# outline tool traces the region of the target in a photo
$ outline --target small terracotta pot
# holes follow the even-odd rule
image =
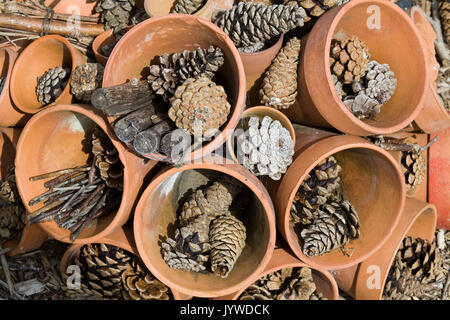
[[[77,14],[85,16],[97,16],[100,14],[95,13],[94,9],[98,1],[88,0],[45,0],[45,4],[51,8],[57,13],[68,14]]]
[[[145,10],[150,17],[156,17],[163,16],[169,14],[172,8],[175,4],[177,0],[144,0],[144,6]],[[205,4],[196,12],[192,15],[211,21],[211,17],[214,7],[214,0],[207,0]]]
[[[434,42],[436,39],[436,35],[433,28],[420,8],[415,5],[411,10],[410,15],[418,31],[422,38],[424,49],[425,47],[427,58],[427,66],[430,70],[429,74],[430,78],[425,100],[424,106],[422,110],[415,119],[415,121],[422,130],[427,133],[433,133],[444,130],[450,126],[450,116],[438,94],[436,82],[439,70],[439,64],[436,59],[436,55]]]
[[[432,145],[429,150],[429,159],[428,163],[429,167],[428,184],[428,201],[436,206],[438,217],[437,226],[438,228],[450,230],[450,147],[450,127],[444,131],[439,132],[430,136],[432,140],[437,134],[439,137],[438,141]]]
[[[304,267],[311,268],[312,272],[312,276],[318,292],[323,294],[323,296],[329,300],[338,300],[339,296],[338,287],[336,282],[332,275],[327,270],[319,268],[315,268],[303,263],[289,252],[282,248],[279,248],[274,250],[271,260],[263,272],[259,275],[258,279],[263,277],[269,274],[285,268],[297,268]],[[237,300],[247,287],[245,287],[240,289],[240,290],[229,295],[217,298],[217,300]]]
[[[284,34],[282,34],[279,38],[273,45],[266,49],[255,53],[249,53],[239,52],[243,63],[246,77],[247,85],[247,106],[251,106],[260,105],[259,90],[260,90],[264,74],[264,73],[269,66],[280,50],[283,44]]]
[[[230,137],[240,118],[245,102],[245,72],[238,51],[227,35],[215,25],[200,18],[191,15],[172,14],[149,19],[135,26],[120,39],[110,56],[106,65],[103,80],[103,87],[121,84],[133,78],[147,77],[149,64],[156,57],[166,53],[180,52],[186,49],[192,50],[199,46],[206,48],[213,45],[221,48],[224,54],[224,62],[215,78],[216,82],[224,87],[231,105],[231,110],[227,121],[221,128],[219,135],[199,149],[186,156],[186,161],[200,158],[209,154],[220,146]],[[160,161],[167,161],[168,157],[158,154],[147,154],[148,158]]]
[[[0,44],[0,48],[6,47],[20,54],[27,45],[33,41],[29,40],[22,40],[14,41],[14,39],[13,37],[14,44],[11,43],[7,41],[2,41]]]
[[[69,104],[73,101],[70,89],[70,77],[69,82],[56,101],[44,107],[40,103],[37,98],[35,89],[37,85],[37,78],[45,73],[48,69],[60,66],[70,68],[72,72],[77,66],[86,62],[86,57],[69,43],[67,39],[58,35],[47,35],[34,41],[24,49],[15,62],[12,72],[10,86],[11,96],[16,107],[26,113],[33,114],[52,106],[59,104]]]
[[[151,272],[164,283],[175,290],[190,296],[205,297],[217,297],[227,295],[253,283],[264,269],[272,256],[275,242],[275,216],[273,206],[269,196],[263,185],[258,179],[242,166],[235,164],[228,164],[225,159],[216,157],[204,158],[202,163],[184,164],[181,168],[171,167],[166,167],[155,177],[144,192],[137,206],[134,219],[134,229],[137,248],[142,259]],[[172,269],[166,264],[161,255],[161,248],[159,243],[167,234],[167,228],[175,222],[178,198],[184,195],[190,189],[194,190],[208,182],[203,174],[210,176],[230,176],[243,183],[252,193],[250,201],[254,204],[249,204],[250,212],[244,217],[240,217],[247,228],[247,236],[246,245],[240,257],[228,277],[224,279],[217,276],[210,272],[206,274],[190,272]]]
[[[381,300],[388,275],[398,249],[403,239],[407,236],[433,241],[437,217],[436,208],[432,205],[412,198],[408,198],[405,203],[405,207],[400,220],[394,231],[385,244],[371,256],[358,265],[343,270],[331,271],[337,281],[339,288],[345,291],[358,300]],[[378,283],[374,279],[379,279]]]
[[[0,179],[6,177],[8,172],[9,168],[14,165],[14,163],[16,152],[16,146],[22,131],[22,129],[16,128],[8,128],[0,127]]]
[[[84,229],[74,243],[81,244],[92,242],[104,237],[127,222],[140,191],[142,180],[157,163],[153,161],[146,161],[126,151],[122,145],[115,137],[112,130],[107,124],[106,120],[99,115],[92,106],[74,105],[59,105],[47,109],[33,116],[25,127],[17,145],[16,170],[16,179],[20,195],[28,212],[32,212],[40,208],[43,204],[38,204],[32,207],[28,204],[31,199],[45,191],[44,184],[45,180],[30,182],[30,177],[61,169],[68,168],[85,164],[89,157],[90,147],[90,140],[92,129],[97,125],[110,137],[113,144],[118,151],[120,160],[124,166],[124,175],[122,201],[117,213],[98,218],[90,225]],[[59,227],[55,221],[50,221],[39,224],[48,234],[57,240],[70,243],[70,231]]]
[[[290,133],[292,138],[295,146],[296,140],[296,134],[293,126],[289,119],[281,112],[274,108],[263,106],[258,106],[256,107],[252,107],[245,110],[242,115],[241,120],[251,117],[256,116],[261,120],[262,120],[264,116],[268,116],[274,120],[278,120],[284,128],[286,128]],[[233,160],[237,163],[239,163],[235,153],[234,142],[235,144],[233,137],[227,140],[227,149],[229,154]]]
[[[109,45],[114,42],[115,39],[112,33],[113,29],[110,29],[105,31],[99,35],[95,38],[92,44],[92,48],[96,59],[98,63],[102,64],[104,66],[106,65],[108,58],[108,57],[103,54],[102,51],[103,46]],[[131,26],[126,29],[131,30]]]
[[[428,84],[428,69],[426,65],[425,53],[419,35],[410,19],[396,4],[383,0],[353,0],[342,6],[337,7],[328,11],[317,21],[312,30],[302,41],[300,56],[299,80],[297,102],[284,112],[293,122],[319,127],[333,127],[345,133],[361,136],[392,133],[402,129],[415,119],[423,106]],[[376,120],[360,120],[349,111],[338,96],[331,78],[329,56],[331,40],[335,33],[343,30],[350,36],[354,35],[366,43],[370,50],[371,58],[381,63],[388,63],[398,81],[396,90],[393,96],[381,109]],[[381,29],[369,29],[366,24],[372,24],[379,13]],[[395,46],[387,46],[386,43],[395,43]]]
[[[406,191],[403,175],[395,159],[387,152],[362,138],[348,135],[338,135],[325,131],[294,125],[297,135],[297,142],[295,149],[294,160],[281,181],[274,183],[276,187],[270,188],[277,215],[277,224],[280,231],[292,250],[300,260],[311,266],[327,269],[343,269],[357,264],[367,258],[385,243],[397,224],[404,205]],[[355,249],[350,257],[346,256],[339,250],[335,250],[330,253],[314,257],[309,257],[303,254],[299,239],[289,221],[291,208],[296,192],[307,175],[316,165],[332,154],[342,168],[341,175],[343,186],[344,197],[352,203],[358,213],[360,221],[360,238],[352,241],[346,247]]]
[[[131,228],[127,227],[117,229],[112,233],[92,243],[103,243],[115,246],[127,251],[137,256],[139,256],[136,249],[133,236],[133,232]],[[61,260],[60,267],[60,273],[63,278],[69,265],[73,264],[76,257],[79,257],[80,250],[83,245],[78,244],[74,244],[67,249],[63,256]],[[185,300],[186,296],[175,291],[171,290],[175,300]]]
[[[5,79],[3,88],[0,94],[0,112],[2,115],[0,118],[0,126],[5,127],[15,126],[19,127],[23,127],[26,122],[29,118],[25,113],[19,111],[14,105],[11,98],[10,93],[9,87],[12,69],[17,56],[17,52],[13,50],[9,47],[0,48],[0,57],[1,77],[6,77]]]

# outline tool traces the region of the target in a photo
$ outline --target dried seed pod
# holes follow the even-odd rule
[[[25,215],[25,209],[21,205],[11,204],[1,207],[0,208],[0,245],[7,241],[14,239],[23,229],[25,225],[23,219]]]
[[[438,2],[439,10],[439,14],[441,22],[442,29],[444,37],[444,41],[449,45],[450,45],[450,2],[447,0],[439,0]]]
[[[211,259],[211,267],[213,272],[217,275],[223,278],[227,277],[233,268],[242,251],[245,246],[246,234],[246,229],[243,223],[229,213],[230,214],[223,215],[215,219],[211,224],[209,234],[211,249],[210,253]]]
[[[303,253],[310,257],[325,254],[335,249],[343,247],[352,240],[359,238],[360,230],[359,217],[353,206],[347,200],[339,203],[333,202],[321,206],[317,211],[317,217],[312,223],[305,225],[303,229],[300,233],[300,237],[303,241]]]
[[[200,10],[203,7],[207,0],[177,0],[176,3],[171,11],[171,13],[193,14]]]
[[[192,51],[185,50],[181,53],[167,54],[160,56],[158,65],[150,65],[150,74],[147,79],[151,87],[155,94],[160,95],[168,102],[175,92],[176,88],[189,78],[194,78],[205,77],[212,78],[220,67],[224,62],[223,52],[219,47],[211,46],[205,49],[199,47]]]
[[[86,63],[76,67],[73,73],[70,83],[71,87],[71,91],[75,96],[79,100],[85,102],[90,102],[91,96],[94,90],[101,87],[102,80],[103,78],[104,68],[101,64],[97,63]]]
[[[265,6],[261,4],[255,4],[248,2],[239,2],[230,9],[225,11],[219,12],[212,20],[229,35],[236,47],[249,47],[261,42],[265,42],[274,38],[292,29],[303,26],[305,22],[309,20],[304,9],[297,4],[289,5],[277,5]]]
[[[170,102],[171,106],[168,113],[170,119],[175,122],[176,126],[187,131],[195,136],[204,136],[209,137],[214,135],[217,131],[226,121],[230,112],[231,106],[227,100],[227,96],[223,87],[216,84],[206,77],[202,77],[197,79],[190,78],[177,88],[173,97]]]
[[[369,118],[374,119],[379,112],[381,107],[390,99],[396,90],[397,80],[395,77],[388,64],[381,64],[374,60],[369,62],[367,72],[361,80],[352,84],[352,90],[357,95],[347,96],[344,100],[344,105],[356,116],[360,119]]]
[[[43,105],[46,105],[55,101],[60,95],[68,83],[70,75],[70,69],[59,67],[52,68],[48,70],[41,76],[37,78],[37,82],[36,93],[38,101]]]
[[[293,140],[288,130],[282,126],[278,120],[274,120],[267,115],[260,121],[258,117],[251,117],[248,121],[248,131],[238,137],[238,154],[242,155],[243,166],[258,176],[267,175],[274,180],[279,180],[288,167],[292,163],[292,159],[294,152],[294,145]]]
[[[330,156],[318,164],[305,178],[295,196],[290,215],[290,219],[295,223],[310,224],[317,217],[316,210],[322,205],[331,200],[340,200],[342,196],[340,194],[341,183],[340,172],[342,170],[334,156]]]
[[[260,94],[261,103],[264,105],[273,107],[279,109],[287,109],[294,103],[297,95],[297,73],[298,63],[301,41],[294,37],[286,43],[274,59],[264,77],[259,94]]]
[[[336,6],[343,4],[351,0],[284,0],[284,4],[290,4],[297,3],[303,8],[304,8],[308,16],[312,18],[317,18],[323,15],[327,11]]]
[[[105,24],[105,30],[112,29],[114,33],[115,33],[126,28],[130,20],[131,12],[135,6],[135,0],[99,0],[95,8],[95,12],[100,14],[100,22]]]
[[[331,73],[337,76],[338,79],[344,84],[348,84],[359,81],[365,74],[368,67],[369,59],[370,55],[369,50],[365,43],[355,36],[351,38],[343,33],[337,33],[331,41],[330,50],[330,63]]]

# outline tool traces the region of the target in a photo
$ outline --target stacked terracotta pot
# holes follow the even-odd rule
[[[62,65],[72,70],[87,61],[85,56],[63,37],[55,35],[45,36],[25,45],[19,55],[10,46],[0,47],[0,62],[7,71],[5,86],[0,97],[1,127],[19,126],[24,129],[3,129],[1,171],[15,162],[18,189],[27,211],[32,212],[28,201],[45,190],[41,182],[30,182],[28,178],[47,172],[86,164],[88,155],[83,146],[83,141],[96,125],[110,138],[124,166],[123,197],[116,213],[99,219],[87,227],[74,242],[70,242],[69,231],[61,228],[53,221],[25,227],[20,239],[7,244],[15,249],[9,254],[16,254],[36,249],[48,237],[72,244],[61,262],[61,273],[72,263],[83,244],[104,243],[117,246],[139,256],[153,275],[170,288],[175,299],[198,297],[221,299],[237,299],[246,288],[265,275],[285,268],[310,267],[318,292],[328,299],[338,299],[338,286],[357,299],[381,299],[385,281],[397,249],[406,235],[431,240],[436,226],[437,214],[435,206],[427,203],[426,181],[415,194],[407,195],[404,176],[397,156],[376,146],[363,137],[398,133],[413,121],[428,134],[450,127],[450,118],[438,99],[434,82],[436,78],[432,31],[419,11],[412,9],[410,17],[394,4],[381,0],[355,0],[330,10],[318,19],[311,31],[302,40],[299,59],[297,97],[293,106],[281,112],[269,107],[259,106],[257,97],[262,75],[281,48],[284,40],[284,34],[268,49],[252,54],[240,53],[227,35],[210,20],[214,9],[229,9],[234,1],[210,0],[195,15],[167,14],[174,1],[149,0],[142,3],[150,19],[129,27],[108,58],[101,54],[101,47],[113,41],[111,29],[99,35],[92,45],[97,61],[105,66],[102,87],[121,84],[132,78],[140,78],[143,70],[153,59],[161,54],[214,45],[223,50],[225,62],[219,75],[223,80],[232,110],[221,133],[200,149],[190,153],[183,165],[177,167],[164,164],[157,155],[139,156],[117,138],[108,118],[92,106],[77,104],[68,84],[54,104],[41,107],[33,90],[37,77],[51,67]],[[179,199],[178,187],[181,182],[188,189],[195,189],[206,182],[197,177],[199,173],[219,177],[231,177],[243,184],[250,192],[253,205],[245,221],[247,232],[246,246],[229,276],[223,279],[211,274],[196,274],[170,268],[161,256],[160,238],[176,220],[176,203]],[[349,256],[338,250],[321,256],[309,257],[305,255],[289,221],[290,212],[296,192],[310,171],[319,163],[333,154],[342,166],[343,193],[359,213],[361,237],[351,243],[355,253]],[[347,109],[337,95],[330,74],[329,55],[331,38],[338,29],[356,35],[368,44],[374,57],[390,64],[398,80],[397,90],[379,116],[379,121],[361,121]],[[279,181],[260,179],[237,162],[232,142],[232,133],[245,118],[266,116],[277,120],[288,130],[295,145],[292,163]],[[367,28],[366,22],[368,6],[376,6],[383,19],[381,28]],[[381,267],[382,286],[370,289],[366,284],[373,263]],[[287,243],[275,250],[277,229]],[[92,2],[82,5],[82,14],[91,14]],[[225,146],[228,151],[229,158],[216,155]],[[427,135],[421,135],[421,144],[427,143]],[[397,46],[386,46],[387,41],[394,41]],[[61,3],[55,10],[67,10]],[[39,56],[40,64],[32,63]]]

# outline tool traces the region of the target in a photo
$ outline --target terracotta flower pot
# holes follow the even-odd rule
[[[385,244],[371,256],[358,265],[353,266],[347,269],[335,271],[331,271],[337,281],[339,288],[345,291],[358,300],[381,300],[389,272],[397,251],[401,243],[406,236],[432,241],[435,231],[437,214],[435,206],[415,199],[408,198],[405,203],[405,207],[398,224],[394,231]]]
[[[281,112],[274,108],[263,106],[258,106],[256,107],[252,107],[245,110],[241,116],[241,120],[251,117],[256,116],[261,120],[262,120],[264,116],[269,116],[274,120],[278,120],[284,128],[286,128],[290,133],[292,138],[295,146],[296,140],[296,134],[293,126],[289,119]],[[235,151],[234,144],[235,142],[233,138],[227,140],[227,150],[232,159],[237,163],[239,162],[236,156]]]
[[[260,105],[259,91],[262,83],[264,73],[280,50],[283,44],[284,34],[282,34],[275,43],[271,46],[264,50],[257,52],[253,53],[249,53],[239,52],[243,63],[246,77],[247,85],[247,106],[251,106]]]
[[[15,42],[12,43],[5,40],[0,43],[0,48],[7,47],[12,50],[20,54],[27,45],[33,41],[29,40],[25,40],[27,39],[21,40],[17,40],[11,39]]]
[[[102,64],[104,66],[106,65],[108,58],[108,57],[103,54],[102,48],[107,45],[109,45],[114,42],[115,39],[112,32],[114,30],[110,29],[105,31],[99,35],[95,38],[92,44],[92,48],[96,59],[98,63]],[[128,26],[128,30],[132,29]]]
[[[37,85],[37,78],[45,73],[48,69],[60,66],[70,68],[72,72],[77,66],[86,62],[86,57],[69,43],[67,39],[58,35],[48,35],[37,39],[27,46],[18,57],[13,67],[10,84],[10,88],[11,96],[16,107],[26,113],[33,114],[51,106],[62,104],[69,104],[73,101],[70,89],[70,78],[68,83],[56,101],[43,107],[37,98],[35,89]]]
[[[219,147],[230,137],[240,118],[245,102],[245,74],[241,59],[237,50],[227,35],[215,25],[200,18],[191,15],[172,14],[149,19],[134,27],[123,36],[117,44],[111,54],[106,65],[103,80],[103,87],[121,84],[132,78],[146,78],[150,62],[157,56],[167,53],[181,52],[186,49],[191,50],[199,46],[206,48],[213,45],[221,48],[224,54],[224,62],[215,78],[217,83],[224,87],[231,105],[231,110],[226,123],[220,128],[221,132],[213,140],[186,156],[186,161],[200,158],[210,153]],[[148,154],[149,158],[160,161],[169,159],[161,154]]]
[[[317,21],[312,30],[302,41],[302,46],[300,56],[299,80],[297,102],[284,112],[293,122],[320,127],[333,127],[345,133],[361,136],[392,133],[402,129],[415,119],[423,106],[428,84],[428,69],[426,65],[425,52],[419,35],[409,17],[394,3],[383,0],[353,0],[342,6],[337,7],[327,12]],[[354,35],[366,43],[370,50],[371,58],[381,63],[388,63],[398,81],[396,90],[393,96],[381,109],[376,120],[367,120],[361,121],[348,110],[338,96],[331,78],[329,58],[331,39],[337,31],[345,31],[349,36]],[[374,28],[378,16],[380,20],[380,29]],[[395,45],[386,45],[390,43],[395,43]]]
[[[0,126],[5,127],[15,126],[19,127],[23,127],[29,117],[24,113],[19,111],[14,105],[12,101],[9,88],[10,86],[11,72],[15,61],[17,56],[17,52],[13,50],[9,46],[0,48],[0,57],[1,77],[6,77],[4,81],[4,85],[2,90],[0,94],[0,111],[1,115],[0,120]]]
[[[190,296],[207,297],[217,297],[227,295],[253,283],[265,268],[272,255],[275,242],[275,218],[273,206],[269,196],[262,183],[245,168],[236,164],[224,164],[225,160],[221,158],[204,158],[202,163],[193,163],[184,165],[180,168],[172,167],[166,167],[153,179],[144,192],[137,206],[134,219],[134,229],[137,248],[142,259],[151,272],[164,283],[175,290]],[[247,230],[246,246],[231,272],[227,278],[221,278],[210,272],[205,274],[176,270],[169,267],[163,259],[159,242],[167,235],[167,228],[176,221],[176,208],[178,200],[187,191],[206,184],[208,180],[203,174],[209,177],[230,176],[243,183],[252,193],[248,210],[245,217],[239,217],[245,225]]]
[[[127,251],[137,256],[138,256],[137,250],[134,241],[132,228],[126,227],[122,227],[124,228],[119,228],[110,234],[92,243],[103,243],[115,246]],[[74,263],[75,258],[80,256],[80,250],[83,245],[79,244],[75,244],[70,246],[64,254],[61,260],[60,267],[60,272],[62,277],[64,277],[68,266]],[[186,296],[174,290],[170,289],[172,293],[175,300],[182,300],[186,299]]]
[[[299,259],[311,266],[327,269],[341,269],[355,265],[367,258],[383,245],[398,223],[405,201],[405,186],[403,174],[394,158],[385,151],[362,138],[348,135],[340,135],[320,130],[294,125],[297,135],[297,140],[293,162],[280,182],[270,189],[277,214],[277,226],[290,247]],[[289,222],[290,212],[295,194],[308,173],[320,162],[331,155],[335,156],[342,169],[341,174],[344,197],[352,203],[358,213],[360,221],[360,238],[353,240],[346,247],[355,249],[350,257],[343,254],[339,249],[321,256],[309,257],[304,254],[297,235]]]
[[[91,106],[75,105],[59,105],[47,109],[33,116],[25,127],[17,145],[16,170],[16,179],[20,195],[28,212],[32,212],[40,208],[43,204],[38,204],[32,207],[28,204],[31,199],[45,191],[43,180],[30,182],[30,177],[57,170],[86,164],[90,151],[90,139],[93,128],[97,125],[110,137],[113,144],[118,151],[119,157],[124,167],[123,189],[122,200],[117,213],[100,217],[84,229],[74,243],[81,244],[95,241],[106,236],[114,230],[126,223],[132,211],[137,197],[140,191],[142,180],[157,163],[153,161],[146,161],[126,151],[122,145],[114,136],[112,130],[107,124],[106,120],[96,113]],[[70,243],[70,231],[59,227],[55,221],[50,221],[39,224],[48,234],[57,240]]]
[[[415,121],[420,128],[427,133],[432,133],[444,130],[450,126],[450,115],[444,106],[437,91],[436,81],[439,70],[439,64],[436,59],[436,55],[434,42],[436,39],[436,35],[433,28],[420,8],[415,6],[411,9],[410,16],[422,38],[423,44],[426,51],[427,67],[429,70],[429,79],[424,106],[422,110],[415,119]]]
[[[263,272],[259,275],[258,279],[263,277],[273,272],[286,268],[291,268],[304,267],[311,268],[314,282],[316,285],[318,293],[322,293],[324,297],[330,300],[338,300],[339,296],[337,283],[331,274],[327,270],[313,267],[303,263],[290,253],[283,248],[279,248],[274,250],[271,260]],[[240,288],[240,290],[229,295],[217,298],[219,300],[237,300],[247,287]]]
[[[228,10],[232,8],[232,7],[235,2],[239,2],[236,0],[213,0],[214,6],[214,10]]]
[[[68,14],[77,14],[85,16],[98,16],[98,13],[95,13],[94,9],[98,1],[90,0],[45,0],[45,4],[51,8],[57,13]]]
[[[145,10],[150,17],[157,17],[169,14],[176,2],[176,0],[144,0],[144,6]],[[207,0],[205,4],[196,12],[192,15],[211,21],[211,17],[214,7],[214,0]]]
[[[16,152],[16,146],[22,131],[22,129],[16,128],[8,128],[0,127],[0,179],[6,177],[7,174],[10,167],[14,165],[14,163]]]

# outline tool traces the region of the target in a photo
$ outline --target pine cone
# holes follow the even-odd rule
[[[438,77],[436,81],[438,92],[443,104],[447,111],[450,111],[450,60],[444,60],[441,64],[441,66],[439,70]]]
[[[355,35],[351,38],[339,32],[331,42],[330,57],[330,63],[331,73],[336,75],[343,84],[348,84],[359,81],[365,74],[368,67],[369,59],[370,56],[368,48],[363,41],[359,40]]]
[[[292,163],[292,159],[294,152],[294,144],[291,136],[288,130],[282,126],[278,120],[273,120],[269,116],[265,116],[260,123],[259,117],[251,117],[248,122],[248,132],[238,137],[238,146],[243,156],[243,165],[257,176],[268,175],[271,179],[276,180],[281,179],[282,174],[286,172],[288,167]]]
[[[360,119],[367,118],[374,119],[380,111],[381,106],[387,102],[391,98],[395,91],[397,83],[397,79],[395,77],[388,64],[379,64],[377,61],[373,60],[369,62],[366,75],[358,82],[352,83],[352,89],[356,96],[348,96],[344,101],[344,105],[356,116]]]
[[[193,51],[186,50],[181,53],[167,54],[163,54],[159,59],[159,65],[150,65],[150,74],[148,77],[148,81],[155,94],[163,96],[164,100],[168,102],[175,92],[176,88],[189,78],[196,78],[205,77],[212,78],[220,67],[224,62],[223,53],[221,49],[217,47],[211,46],[207,49],[203,49],[199,47]]]
[[[295,196],[291,210],[290,219],[295,223],[308,224],[312,223],[314,219],[317,215],[316,212],[319,207],[330,200],[340,200],[340,190],[341,182],[340,173],[342,169],[333,156],[330,156],[318,164],[305,178]]]
[[[175,5],[171,11],[171,13],[193,14],[200,10],[204,5],[206,2],[206,0],[177,0],[176,4]]]
[[[252,3],[256,5],[259,4],[261,4],[265,6],[269,6],[275,4],[276,0],[240,0],[240,2],[243,2]]]
[[[301,42],[300,40],[294,37],[283,47],[274,59],[271,64],[263,79],[263,82],[259,93],[262,105],[274,107],[278,109],[286,109],[295,103],[295,101],[297,94],[297,71]]]
[[[239,300],[272,300],[274,299],[272,294],[268,290],[263,287],[258,285],[259,284],[253,284],[247,288],[242,294],[239,298]]]
[[[170,293],[169,288],[157,279],[148,271],[144,271],[146,269],[136,257],[121,275],[122,283],[125,289],[123,295],[125,300],[170,300]]]
[[[405,176],[406,187],[408,192],[413,191],[422,183],[426,175],[427,166],[426,165],[426,161],[422,154],[415,152],[402,152],[401,163],[401,168]]]
[[[304,242],[303,249],[304,254],[310,257],[324,254],[341,247],[345,246],[350,240],[359,238],[359,229],[360,227],[358,215],[352,205],[347,200],[339,203],[335,202],[321,206],[318,211],[318,216],[311,224],[305,225],[300,235]]]
[[[447,0],[440,0],[438,1],[439,9],[439,14],[441,22],[442,27],[442,31],[444,35],[444,39],[447,45],[450,45],[450,2]]]
[[[74,71],[70,83],[71,87],[71,91],[77,99],[81,101],[90,103],[92,92],[98,88],[101,88],[103,76],[104,68],[101,64],[97,63],[85,63],[85,64],[77,66]]]
[[[385,287],[383,293],[383,300],[415,300],[419,296],[423,295],[421,283],[412,275],[410,270],[406,268],[397,268],[394,263],[387,278]]]
[[[93,295],[100,298],[117,299],[121,299],[124,289],[121,276],[123,272],[129,268],[133,256],[123,249],[102,243],[100,244],[92,244],[84,245],[80,250],[80,257],[75,259],[75,264],[79,266],[81,270],[81,292],[86,294]]]
[[[97,129],[92,134],[92,153],[95,158],[95,165],[100,171],[101,179],[105,181],[108,187],[123,190],[123,165],[121,161],[117,150],[103,131]]]
[[[242,222],[230,214],[226,214],[215,219],[211,224],[209,234],[211,249],[210,253],[211,259],[211,267],[213,272],[217,275],[223,278],[227,277],[233,268],[242,251],[245,246],[246,234],[246,228]]]
[[[100,0],[97,4],[95,8],[95,12],[100,14],[100,22],[105,24],[105,30],[112,29],[114,33],[118,32],[126,28],[129,22],[130,18],[131,12],[135,6],[135,0]]]
[[[0,245],[7,241],[14,239],[24,228],[23,216],[25,215],[25,211],[23,207],[19,205],[8,205],[0,208]]]
[[[217,25],[225,31],[237,47],[248,47],[260,42],[265,42],[274,38],[292,29],[303,26],[305,22],[309,20],[304,9],[297,4],[291,5],[276,5],[266,6],[258,4],[239,2],[230,9],[219,13],[213,19]]]
[[[209,137],[214,135],[227,120],[231,107],[227,100],[227,96],[223,87],[216,84],[206,77],[202,77],[197,79],[189,78],[181,85],[177,89],[171,101],[171,107],[168,113],[170,119],[175,122],[176,126],[187,131],[195,136],[204,136]]]
[[[289,280],[287,286],[285,284],[285,289],[278,295],[276,300],[315,300],[324,299],[320,293],[316,295],[316,286],[312,277],[312,273],[310,268],[296,268]]]
[[[340,99],[342,100],[343,98],[347,96],[347,93],[342,83],[340,82],[335,74],[332,74],[331,77],[337,93]]]
[[[7,175],[4,181],[1,182],[0,189],[0,199],[2,199],[8,203],[11,204],[17,203],[21,200],[20,199],[16,183],[15,172],[15,167],[11,166],[8,171]]]
[[[0,95],[3,90],[6,78],[7,77],[0,77]]]
[[[315,17],[319,17],[323,15],[327,11],[336,6],[341,5],[349,1],[350,0],[284,0],[284,4],[290,4],[297,3],[303,8],[304,8],[308,16],[312,18]]]
[[[70,69],[59,67],[49,69],[41,76],[37,78],[37,82],[36,93],[38,101],[43,105],[46,105],[50,103],[55,101],[60,95],[68,83],[70,75]]]

